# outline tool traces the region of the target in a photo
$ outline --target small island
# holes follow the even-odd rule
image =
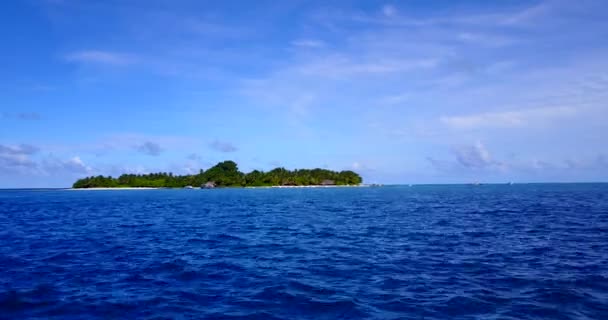
[[[77,180],[73,185],[74,189],[95,188],[191,188],[195,186],[203,188],[226,187],[261,187],[284,186],[338,186],[359,185],[363,182],[360,175],[350,170],[342,171],[333,171],[325,169],[304,169],[288,170],[284,168],[276,168],[267,172],[257,170],[247,173],[239,172],[237,164],[233,161],[228,160],[219,163],[205,171],[201,169],[198,174],[186,175],[176,175],[164,172],[145,174],[123,174],[117,178],[100,176],[93,176]]]

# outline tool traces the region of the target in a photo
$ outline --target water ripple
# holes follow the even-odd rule
[[[0,191],[0,319],[42,318],[47,319],[115,318],[136,319],[198,318],[223,319],[608,319],[608,185],[426,186],[373,188],[176,190],[122,191]]]

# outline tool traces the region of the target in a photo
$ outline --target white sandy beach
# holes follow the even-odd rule
[[[369,187],[370,185],[361,184],[359,185],[311,185],[291,186],[248,186],[244,188],[333,188],[354,187]]]
[[[370,187],[373,185],[365,184],[361,184],[357,185],[313,185],[291,186],[257,186],[235,187],[218,187],[218,189],[233,188],[243,188],[247,189],[266,188],[340,188],[363,187]],[[168,189],[184,189],[182,188],[165,188],[143,187],[118,187],[114,188],[102,187],[97,187],[93,188],[68,188],[64,190],[85,191],[89,190],[93,191],[116,190],[145,190]],[[199,189],[198,187],[193,189]]]

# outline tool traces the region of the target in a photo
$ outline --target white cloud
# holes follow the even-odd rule
[[[30,157],[39,151],[37,147],[25,144],[19,145],[0,145],[0,171],[6,172],[17,171],[27,171],[34,170],[37,166],[36,162]]]
[[[510,128],[533,124],[542,121],[549,121],[561,118],[567,118],[577,114],[577,109],[570,107],[550,107],[546,108],[540,108],[525,110],[488,113],[483,113],[460,116],[444,116],[439,119],[444,124],[455,129],[499,128]]]
[[[70,173],[77,174],[91,174],[94,172],[93,168],[87,165],[83,162],[79,156],[76,156],[66,160],[58,162],[59,168],[60,168]]]
[[[114,52],[95,50],[84,50],[82,51],[74,52],[69,54],[65,56],[65,59],[70,62],[85,63],[101,64],[112,65],[127,65],[132,64],[136,62],[135,58],[131,55],[123,54]]]
[[[435,168],[440,171],[447,172],[457,172],[462,173],[463,169],[477,171],[482,170],[486,171],[505,172],[511,167],[505,162],[494,159],[494,158],[483,143],[478,140],[475,144],[469,145],[460,145],[452,148],[452,152],[455,158],[450,160],[438,159],[431,157],[426,157],[426,160]]]
[[[524,9],[510,14],[506,14],[500,19],[496,20],[501,24],[508,25],[522,25],[530,23],[532,21],[538,20],[539,17],[547,14],[556,9],[553,5],[554,1],[549,1],[545,0]]]
[[[481,45],[491,47],[500,47],[512,44],[514,43],[514,40],[505,36],[499,35],[486,34],[477,32],[462,32],[457,35],[457,39],[461,40],[463,42],[473,44]]]
[[[468,168],[483,168],[494,165],[495,163],[492,159],[489,152],[482,143],[478,141],[477,143],[471,146],[463,146],[455,148],[454,152],[455,152],[457,160],[460,164]]]
[[[93,175],[97,173],[97,170],[86,164],[84,162],[78,155],[67,159],[51,155],[49,155],[36,162],[36,169],[25,173],[35,176],[61,176],[62,178],[69,177],[79,177],[87,175]]]
[[[359,161],[354,161],[350,166],[346,166],[346,167],[342,169],[346,170],[350,170],[354,171],[358,173],[364,174],[377,171],[376,170],[376,168],[370,163],[366,161],[365,162]]]
[[[372,59],[356,59],[352,57],[342,56],[328,56],[306,64],[296,66],[295,70],[304,75],[310,76],[333,77],[340,77],[359,76],[379,74],[401,73],[418,69],[428,69],[436,67],[439,63],[438,59],[431,58],[409,59],[399,59],[383,57],[376,57]]]
[[[316,16],[316,18],[322,21],[346,21],[374,25],[397,27],[431,28],[440,27],[495,27],[501,27],[518,28],[527,27],[539,22],[551,13],[568,14],[566,2],[562,1],[560,6],[555,5],[556,1],[541,1],[541,2],[521,8],[506,7],[500,10],[488,11],[468,12],[464,11],[456,13],[445,14],[441,13],[433,14],[422,18],[400,14],[395,6],[388,4],[381,7],[379,13],[351,12],[337,11],[339,12],[325,12]]]
[[[301,40],[296,40],[290,43],[294,46],[296,47],[315,48],[320,48],[325,46],[325,44],[323,41],[310,39],[299,39]]]
[[[23,154],[12,154],[0,153],[0,170],[7,171],[13,170],[13,169],[17,170],[27,168],[31,168],[36,166],[35,162],[32,161],[27,155]]]
[[[39,151],[38,147],[26,144],[21,144],[19,145],[0,145],[0,154],[22,155],[31,155],[38,152]]]
[[[73,175],[92,174],[95,170],[84,163],[82,159],[78,156],[67,159],[61,159],[51,154],[42,156],[38,147],[25,144],[8,146],[6,145],[0,145],[0,173],[13,175],[46,176]]]

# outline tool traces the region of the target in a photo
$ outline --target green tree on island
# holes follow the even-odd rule
[[[276,168],[267,172],[255,170],[246,174],[238,170],[238,165],[233,161],[228,160],[219,163],[205,171],[201,169],[199,173],[191,175],[176,175],[167,172],[144,174],[123,174],[117,178],[100,176],[95,176],[79,179],[73,184],[73,188],[96,188],[144,187],[165,188],[182,188],[186,186],[201,186],[208,182],[212,182],[219,187],[275,186],[341,185],[357,185],[363,182],[360,175],[350,170],[338,172],[324,169],[304,169],[288,170],[284,168]]]

